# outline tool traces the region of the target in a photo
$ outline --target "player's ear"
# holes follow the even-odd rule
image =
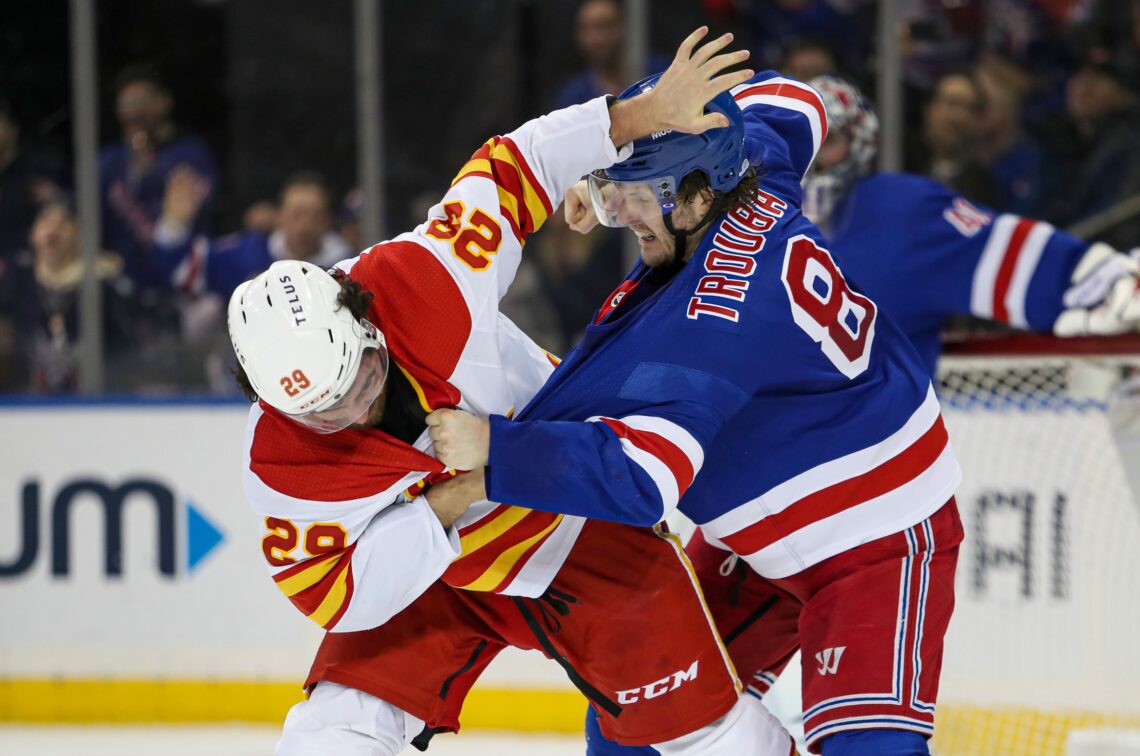
[[[694,195],[690,201],[692,210],[694,211],[697,218],[703,218],[711,206],[714,200],[714,194],[711,188],[706,186],[702,188]]]

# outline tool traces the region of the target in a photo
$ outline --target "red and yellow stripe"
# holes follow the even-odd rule
[[[351,559],[355,543],[344,549],[307,560],[274,575],[274,580],[281,591],[309,618],[325,629],[331,629],[345,612],[352,597],[354,588],[351,566]]]
[[[510,225],[517,239],[522,243],[528,235],[543,224],[554,209],[543,187],[538,181],[515,143],[509,138],[492,137],[477,151],[460,171],[452,182],[453,186],[465,178],[476,176],[490,179],[496,184],[501,210]]]
[[[454,587],[473,591],[500,592],[511,583],[534,553],[549,537],[562,521],[564,515],[541,512],[507,505],[498,505],[488,515],[459,531],[462,552],[443,575],[443,580]]]

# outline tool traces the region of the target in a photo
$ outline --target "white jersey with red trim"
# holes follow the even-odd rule
[[[768,71],[735,90],[761,174],[759,198],[715,221],[680,271],[651,270],[638,263],[546,385],[514,421],[492,416],[487,491],[497,501],[638,524],[655,522],[677,507],[701,526],[710,540],[737,552],[765,577],[784,577],[869,540],[903,530],[925,519],[950,499],[961,477],[929,378],[908,340],[841,270],[820,233],[802,214],[800,181],[827,133],[822,100],[811,88]]]
[[[426,430],[412,446],[378,430],[347,430],[327,435],[315,434],[263,405],[251,409],[244,486],[254,510],[264,518],[263,552],[277,584],[302,612],[328,630],[351,631],[379,626],[439,578],[458,588],[530,596],[541,595],[567,556],[583,524],[582,518],[484,502],[474,505],[451,530],[444,530],[420,494],[432,480],[447,474],[431,454]],[[515,275],[526,237],[543,223],[570,185],[591,170],[610,165],[620,156],[608,136],[610,122],[604,98],[529,121],[511,134],[489,140],[470,159],[422,226],[336,265],[375,297],[367,316],[385,335],[393,367],[427,413],[441,407],[458,407],[478,414],[507,413],[524,405],[547,378],[558,361],[538,347],[498,311],[498,302]]]

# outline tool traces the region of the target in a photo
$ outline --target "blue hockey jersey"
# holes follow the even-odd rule
[[[155,234],[153,256],[154,264],[164,282],[179,290],[195,294],[212,293],[228,296],[240,284],[268,268],[274,261],[289,258],[283,233],[279,230],[269,234],[258,231],[246,231],[211,239],[203,235],[194,236],[168,229],[160,222]],[[324,268],[329,268],[350,256],[351,252],[346,243],[337,234],[330,232],[322,236],[320,253],[309,261]]]
[[[1073,272],[1087,248],[1088,244],[1043,222],[1008,214],[998,214],[968,201],[929,178],[880,172],[860,179],[835,209],[827,236],[831,250],[847,275],[859,284],[906,333],[932,376],[941,349],[940,328],[951,315],[972,315],[1035,331],[1050,331],[1062,308],[1062,295],[1069,288]]]
[[[863,542],[902,530],[932,514],[952,496],[960,476],[926,371],[905,338],[872,301],[845,279],[817,229],[802,216],[800,181],[826,135],[826,117],[820,97],[809,87],[766,71],[735,90],[762,177],[760,198],[753,205],[735,210],[713,224],[686,265],[673,275],[637,264],[544,387],[513,421],[493,415],[486,491],[492,501],[640,524],[656,523],[677,506],[704,529],[707,536],[738,553],[765,577],[784,577]]]
[[[183,166],[190,168],[207,181],[207,195],[193,222],[195,233],[208,232],[219,181],[219,175],[215,160],[206,144],[196,137],[183,135],[156,147],[150,163],[141,171],[132,163],[135,159],[132,148],[122,140],[109,145],[99,153],[99,169],[103,243],[104,247],[119,254],[124,260],[127,276],[144,287],[164,286],[163,275],[154,265],[150,253],[154,239],[155,227],[161,214],[166,186],[172,172]]]

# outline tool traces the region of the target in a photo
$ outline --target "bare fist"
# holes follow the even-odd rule
[[[570,187],[566,194],[564,202],[564,214],[566,222],[571,229],[583,235],[587,234],[599,223],[589,194],[589,189],[586,181],[582,180]]]
[[[471,470],[487,464],[489,452],[489,421],[461,410],[441,409],[433,412],[427,416],[426,420],[436,456],[447,467],[459,470]]]
[[[486,498],[483,467],[481,467],[466,473],[462,473],[452,478],[431,485],[424,495],[430,507],[445,528],[451,527],[467,510],[471,505]]]

